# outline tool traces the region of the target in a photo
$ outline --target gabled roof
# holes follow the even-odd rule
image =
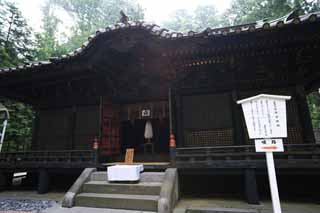
[[[144,30],[151,35],[155,36],[159,39],[170,40],[179,40],[192,38],[196,37],[209,39],[221,36],[227,36],[236,34],[249,33],[260,31],[265,31],[276,28],[281,28],[293,25],[297,25],[310,22],[315,22],[320,20],[320,11],[300,16],[296,15],[296,10],[287,15],[277,19],[269,21],[259,21],[252,23],[227,27],[217,28],[212,29],[208,28],[200,32],[190,31],[186,33],[169,31],[169,29],[162,28],[155,24],[150,24],[143,21],[130,21],[126,23],[119,23],[109,26],[104,29],[97,30],[95,34],[91,35],[85,43],[83,43],[81,47],[66,55],[62,55],[61,57],[51,58],[47,61],[30,62],[20,66],[0,69],[0,75],[5,73],[28,70],[37,67],[41,67],[66,61],[72,58],[74,58],[85,53],[88,48],[94,43],[96,39],[103,35],[119,31],[126,30],[139,29]]]

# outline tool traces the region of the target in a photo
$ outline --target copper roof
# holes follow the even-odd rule
[[[287,26],[296,25],[308,22],[314,22],[319,21],[320,17],[320,11],[304,15],[299,16],[295,15],[295,11],[285,16],[274,20],[268,21],[259,21],[252,23],[246,24],[227,27],[217,28],[212,29],[208,28],[200,32],[190,31],[186,33],[169,31],[169,29],[162,28],[155,24],[147,23],[143,21],[129,21],[126,23],[118,23],[114,25],[109,26],[104,29],[100,29],[96,31],[96,33],[88,37],[88,41],[84,42],[81,47],[65,55],[59,57],[55,57],[49,58],[49,61],[44,61],[30,62],[20,66],[0,69],[0,74],[9,72],[20,71],[36,67],[44,66],[61,62],[80,55],[85,52],[88,48],[97,38],[103,34],[106,34],[123,30],[134,29],[141,29],[146,31],[160,39],[172,40],[192,38],[194,37],[203,38],[213,38],[219,36],[226,36],[235,34],[248,33],[259,31],[269,30],[275,28],[281,28]]]

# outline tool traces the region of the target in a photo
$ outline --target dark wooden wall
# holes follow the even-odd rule
[[[226,93],[220,93],[218,94],[199,95],[193,96],[182,96],[182,120],[183,130],[184,146],[199,146],[222,145],[233,145],[233,132],[232,119],[230,94]]]
[[[72,131],[72,118],[73,114],[71,108],[67,109],[53,110],[42,110],[37,113],[38,117],[38,123],[39,121],[38,128],[36,137],[37,145],[38,150],[56,150],[67,149],[71,144],[72,134],[70,134]]]
[[[75,106],[73,107],[63,108],[57,109],[39,110],[37,113],[38,118],[36,119],[38,123],[35,131],[33,149],[42,150],[84,150],[91,149],[94,137],[99,137],[99,132],[100,128],[99,121],[100,112],[99,110],[99,106]]]
[[[236,104],[236,101],[242,99],[263,93],[267,94],[284,95],[288,95],[292,97],[287,103],[287,114],[288,136],[284,141],[285,143],[292,144],[315,143],[311,122],[310,115],[305,96],[299,87],[288,87],[290,88],[269,89],[246,91],[238,91],[188,95],[184,94],[177,94],[175,99],[176,101],[176,129],[178,142],[178,146],[207,146],[230,145],[238,145],[253,144],[253,140],[249,139],[241,106]]]

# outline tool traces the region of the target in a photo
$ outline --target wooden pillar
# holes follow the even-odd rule
[[[302,133],[303,141],[303,143],[315,143],[315,139],[311,119],[310,113],[307,102],[305,90],[303,86],[299,85],[297,85],[295,89],[295,95],[298,112],[299,119]]]
[[[174,127],[173,123],[174,121],[173,110],[173,106],[172,91],[170,87],[169,89],[168,98],[169,114],[169,122],[170,134],[174,134]]]
[[[232,113],[233,131],[233,135],[234,145],[241,145],[245,144],[244,132],[243,119],[241,105],[240,105],[236,103],[239,99],[238,92],[235,90],[233,90],[231,94],[231,103]]]
[[[183,127],[183,114],[182,109],[183,111],[182,102],[182,97],[180,95],[176,95],[175,98],[175,108],[176,120],[175,122],[176,126],[176,130],[175,130],[177,135],[176,139],[178,147],[179,146],[183,146],[184,144]]]
[[[253,169],[245,169],[244,173],[245,189],[245,193],[246,199],[249,204],[254,204],[258,205],[259,203],[259,197],[257,184],[255,170]]]
[[[75,139],[76,131],[75,133],[76,125],[76,118],[77,110],[76,106],[74,106],[72,107],[71,124],[71,128],[70,135],[71,133],[70,142],[67,148],[71,150],[75,149]]]
[[[174,111],[172,93],[171,88],[169,88],[168,100],[169,108],[169,117],[170,135],[169,141],[170,155],[170,159],[171,165],[173,165],[174,167],[176,160],[176,145],[175,134],[173,122],[174,123],[173,109]]]
[[[49,174],[47,170],[45,169],[41,169],[39,170],[38,185],[38,190],[37,190],[39,194],[43,194],[48,192],[49,190]]]
[[[97,149],[95,149],[95,163],[98,164],[100,160],[101,146],[104,136],[104,130],[103,132],[104,122],[104,106],[105,100],[103,95],[102,94],[99,98],[99,137],[97,142],[96,140]],[[117,151],[121,152],[121,147],[119,144],[119,150]],[[111,142],[110,140],[109,143]],[[119,117],[118,119],[120,119]],[[120,131],[119,129],[118,131]],[[120,141],[119,142],[120,144]]]
[[[37,185],[38,179],[38,173],[33,171],[28,171],[26,177],[22,179],[22,181],[21,185],[25,187],[33,187]]]
[[[39,109],[35,109],[35,116],[32,126],[32,140],[31,149],[34,150],[38,150],[39,148],[38,134],[39,128],[39,119],[40,121],[39,114]]]

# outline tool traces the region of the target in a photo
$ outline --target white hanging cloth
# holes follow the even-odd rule
[[[146,122],[144,135],[145,139],[152,139],[153,137],[153,131],[151,121],[147,120],[149,121]]]

